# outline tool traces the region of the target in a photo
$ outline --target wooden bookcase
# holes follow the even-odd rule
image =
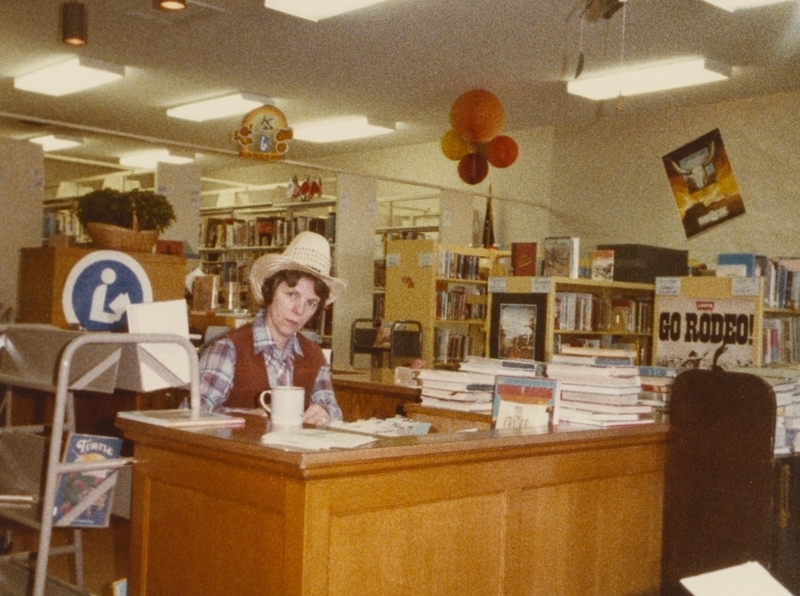
[[[386,246],[386,278],[385,319],[390,320],[415,320],[421,323],[423,334],[422,358],[428,366],[454,366],[467,355],[485,355],[487,350],[486,331],[488,278],[498,258],[509,254],[498,250],[439,244],[436,240],[420,239],[416,240],[389,240]]]
[[[558,353],[561,345],[595,340],[605,347],[615,344],[632,344],[636,346],[640,363],[645,364],[651,362],[653,333],[653,303],[654,285],[641,283],[602,281],[579,278],[513,276],[489,279],[489,313],[485,330],[492,346],[492,356],[499,357],[494,348],[498,331],[498,312],[504,301],[524,304],[526,295],[530,303],[544,308],[544,314],[537,315],[535,338],[537,344],[533,358],[548,362],[554,353]]]

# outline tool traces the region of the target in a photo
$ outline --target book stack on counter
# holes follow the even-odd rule
[[[744,367],[731,369],[731,372],[740,372],[757,375],[762,378],[771,386],[776,398],[776,425],[774,451],[775,455],[785,455],[793,453],[800,453],[800,369],[788,367],[772,367],[758,368]]]
[[[491,413],[494,394],[495,375],[455,370],[427,369],[421,369],[416,372],[417,381],[421,388],[421,401],[424,406],[472,412]]]
[[[642,390],[640,396],[640,403],[646,404],[652,407],[655,420],[665,423],[669,421],[669,405],[672,386],[679,370],[673,367],[659,366],[649,366],[641,365],[639,369]]]
[[[654,423],[653,409],[649,404],[640,403],[641,381],[638,367],[634,365],[635,356],[631,351],[597,348],[572,348],[565,345],[560,354],[554,354],[547,366],[547,377],[560,380],[561,394],[559,413],[560,421],[599,427],[609,427],[638,424]]]
[[[472,356],[459,364],[459,370],[422,369],[416,372],[417,381],[421,388],[422,405],[441,408],[484,413],[491,413],[493,405],[496,377],[502,375],[520,377],[541,377],[543,372],[543,364],[530,360],[515,360],[499,359]]]

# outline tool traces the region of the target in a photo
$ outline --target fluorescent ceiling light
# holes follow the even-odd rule
[[[332,142],[370,137],[395,132],[395,123],[380,123],[372,121],[365,117],[355,117],[318,122],[314,124],[296,127],[293,131],[294,139],[320,143]]]
[[[239,93],[197,102],[168,109],[166,114],[171,117],[184,119],[199,122],[226,117],[239,114],[245,114],[261,106],[274,104],[271,99],[247,93]]]
[[[705,0],[706,2],[730,12],[742,9],[754,8],[764,6],[785,2],[789,0]]]
[[[45,135],[37,137],[31,138],[28,141],[41,145],[44,151],[47,152],[70,148],[81,145],[83,141],[79,138],[60,135]]]
[[[129,167],[152,169],[156,168],[158,163],[184,164],[194,162],[193,158],[175,155],[171,155],[167,149],[155,150],[130,154],[120,157],[120,164]]]
[[[721,65],[700,58],[621,70],[614,70],[587,76],[568,82],[567,89],[569,93],[595,100],[601,100],[619,97],[690,86],[723,80],[729,77],[730,71]]]
[[[295,16],[313,21],[317,21],[353,11],[385,1],[386,0],[264,0],[265,7]]]
[[[125,73],[125,66],[118,65],[82,57],[77,57],[63,62],[14,79],[14,88],[55,96],[60,96],[80,91],[108,83],[123,77]]]

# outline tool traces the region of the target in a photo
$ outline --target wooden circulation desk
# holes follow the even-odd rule
[[[359,449],[302,453],[268,448],[258,443],[267,423],[263,417],[247,416],[247,426],[239,429],[177,430],[118,418],[117,424],[135,445],[129,590],[137,596],[227,596],[231,595],[344,596],[505,595],[614,596],[658,594],[660,577],[663,471],[666,426],[652,425],[610,430],[565,430],[542,434],[484,431],[383,439]]]

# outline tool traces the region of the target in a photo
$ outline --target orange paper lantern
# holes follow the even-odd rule
[[[447,158],[456,161],[460,160],[469,153],[470,147],[468,143],[462,139],[456,131],[451,129],[441,138],[441,147],[444,154]]]
[[[510,166],[515,162],[518,156],[518,147],[516,143],[512,138],[505,135],[498,135],[487,144],[485,154],[488,161],[493,167],[504,168]]]
[[[468,184],[474,185],[479,183],[485,179],[488,174],[489,167],[486,159],[483,155],[476,153],[469,153],[460,160],[458,167],[458,172],[461,179]]]
[[[469,143],[486,143],[499,134],[504,124],[504,110],[502,104],[497,97],[490,92],[482,89],[477,89],[466,92],[458,97],[451,108],[450,119],[452,127],[460,136],[463,140]]]

